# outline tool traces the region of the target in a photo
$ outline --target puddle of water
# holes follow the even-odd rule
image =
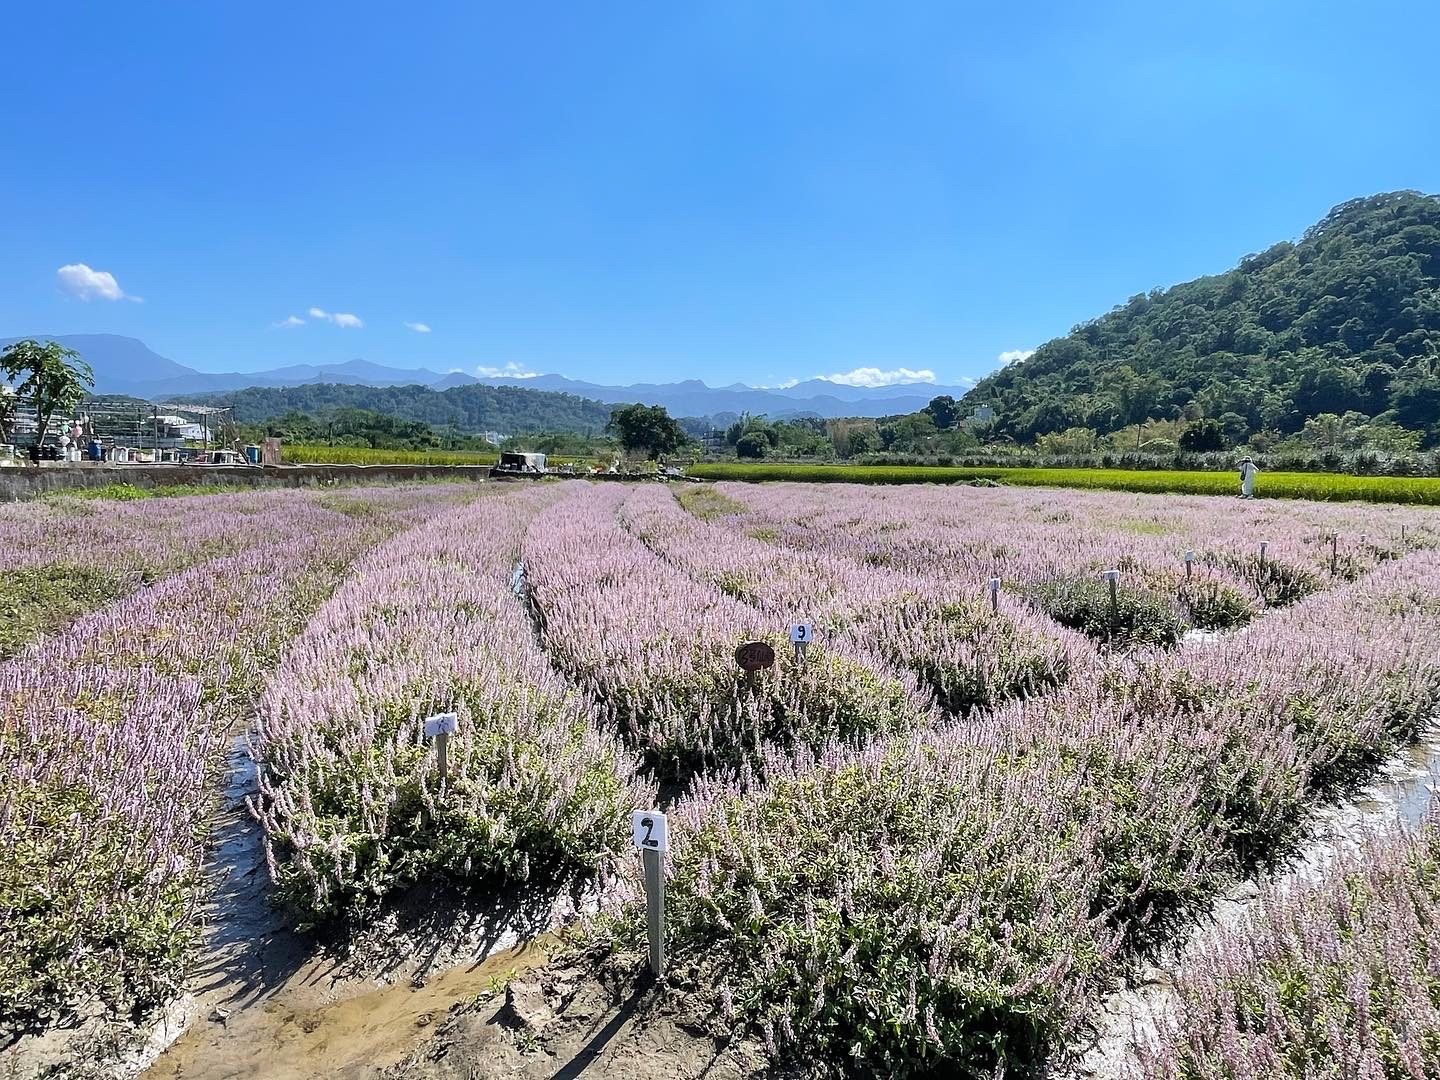
[[[1433,798],[1440,787],[1440,734],[1433,734],[1408,748],[1403,758],[1391,763],[1382,779],[1364,791],[1354,804],[1358,812],[1366,818],[1397,819],[1407,826],[1417,826],[1426,819]]]
[[[428,1027],[443,1020],[451,1006],[500,991],[512,974],[545,963],[559,939],[551,937],[493,956],[476,964],[443,972],[418,987],[405,983],[360,991],[339,1001],[320,1004],[304,986],[280,991],[262,1004],[227,1015],[217,1012],[193,1025],[142,1076],[143,1080],[307,1080],[318,1077],[370,1077],[406,1058]]]

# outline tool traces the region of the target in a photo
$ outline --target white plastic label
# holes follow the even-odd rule
[[[1195,561],[1195,554],[1193,550],[1186,550],[1184,553],[1184,562],[1190,563]]]
[[[997,577],[989,579],[989,591],[994,594],[999,592],[1001,585],[1001,579]]]
[[[813,629],[810,623],[797,623],[790,626],[790,639],[792,643],[801,644],[809,643],[813,637]]]
[[[658,811],[637,811],[633,812],[632,823],[633,842],[635,847],[643,850],[668,851],[668,829],[665,815]]]
[[[455,734],[458,730],[458,715],[454,713],[445,713],[432,716],[424,721],[424,737],[432,738],[442,734]]]
[[[1101,577],[1108,582],[1114,582],[1118,581],[1121,572],[1117,569],[1104,570]]]

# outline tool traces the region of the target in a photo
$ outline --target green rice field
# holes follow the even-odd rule
[[[383,449],[364,447],[339,447],[295,444],[284,446],[282,452],[285,462],[292,464],[326,464],[359,465],[396,464],[403,465],[492,465],[499,459],[494,452],[470,451]]]
[[[918,466],[855,466],[788,464],[710,463],[693,465],[688,475],[705,480],[823,482],[875,484],[954,483],[989,481],[1005,485],[1059,487],[1162,493],[1213,495],[1238,494],[1238,477],[1230,472],[1143,470]],[[1275,472],[1260,474],[1254,490],[1257,498],[1293,498],[1323,501],[1363,501],[1431,505],[1440,505],[1440,479],[1319,473]]]

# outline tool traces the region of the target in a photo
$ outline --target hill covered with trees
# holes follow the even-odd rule
[[[493,431],[509,434],[524,432],[561,431],[590,435],[602,432],[611,418],[612,406],[567,394],[505,386],[467,385],[440,391],[418,385],[376,387],[361,385],[324,383],[287,387],[258,387],[200,396],[209,403],[232,405],[237,423],[259,425],[297,413],[322,420],[353,409],[466,433]]]
[[[1427,446],[1440,444],[1440,197],[1405,191],[1352,200],[1335,208],[1294,243],[1281,242],[1227,272],[1144,294],[1038,348],[1033,355],[985,378],[964,399],[965,408],[988,404],[996,410],[996,431],[1024,442],[1055,433],[1104,435],[1151,421],[1187,422],[1217,447],[1248,442],[1260,449],[1317,423],[1372,436],[1375,443],[1414,431]]]

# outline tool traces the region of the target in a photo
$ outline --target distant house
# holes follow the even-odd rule
[[[206,433],[204,425],[190,421],[178,415],[160,415],[153,418],[153,422],[164,429],[163,437],[187,440],[201,440],[205,438]]]
[[[976,425],[990,422],[995,419],[996,413],[993,407],[988,405],[978,405],[973,408],[971,416],[965,421],[967,424]]]
[[[547,471],[546,455],[542,453],[502,452],[497,467],[497,471],[502,471],[532,473],[543,473]]]

